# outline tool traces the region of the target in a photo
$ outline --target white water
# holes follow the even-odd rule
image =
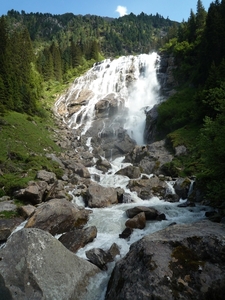
[[[136,56],[124,56],[114,60],[107,59],[91,68],[85,75],[77,78],[67,94],[60,97],[56,103],[56,109],[61,102],[65,101],[66,105],[69,105],[71,100],[75,99],[79,102],[80,97],[84,92],[86,96],[85,99],[86,101],[77,112],[73,114],[68,123],[71,128],[76,129],[81,128],[82,130],[81,135],[84,135],[91,126],[95,113],[95,104],[111,93],[115,94],[117,98],[125,101],[125,107],[127,107],[129,111],[128,115],[123,117],[126,119],[125,129],[127,129],[131,137],[135,139],[138,144],[143,144],[143,133],[145,122],[145,109],[151,109],[158,101],[158,92],[160,87],[157,78],[156,72],[159,61],[159,57],[156,52],[151,54],[143,54]]]
[[[154,197],[148,200],[143,200],[126,188],[129,178],[123,176],[115,175],[115,172],[120,169],[125,167],[127,164],[122,163],[123,159],[122,157],[111,162],[112,167],[106,175],[93,167],[88,169],[91,173],[100,175],[100,184],[104,186],[111,186],[115,187],[119,186],[132,195],[133,203],[125,204],[119,204],[104,208],[94,208],[87,225],[86,226],[97,226],[97,236],[94,241],[78,251],[76,254],[82,258],[86,259],[85,251],[95,248],[100,248],[107,251],[114,242],[120,247],[120,254],[116,257],[115,262],[108,264],[108,270],[102,272],[94,278],[88,288],[88,293],[85,300],[103,300],[106,290],[108,281],[116,261],[124,257],[129,250],[130,245],[145,236],[165,228],[174,222],[178,224],[195,222],[205,218],[205,212],[210,209],[208,207],[200,206],[184,208],[178,207],[178,204],[185,201],[183,200],[177,203],[169,203]],[[147,221],[145,229],[134,229],[130,239],[126,240],[119,238],[119,234],[125,229],[125,223],[127,219],[125,211],[129,208],[137,206],[137,205],[153,207],[166,215],[166,220],[160,221]],[[74,197],[74,201],[77,201],[78,205],[85,205],[81,198],[78,199]],[[173,190],[172,182],[168,184],[168,190]]]
[[[93,121],[95,104],[109,94],[113,92],[116,96],[125,100],[125,105],[129,110],[128,116],[123,116],[126,118],[125,127],[132,138],[134,138],[140,146],[143,142],[143,134],[145,119],[145,109],[149,109],[158,102],[159,96],[159,85],[157,81],[157,60],[159,59],[156,53],[145,55],[121,57],[112,61],[106,60],[100,64],[95,66],[83,76],[76,80],[66,96],[60,97],[56,104],[56,109],[62,100],[68,105],[74,96],[79,102],[79,95],[88,90],[86,100],[80,108],[69,120],[65,114],[64,119],[71,128],[81,130],[81,134],[85,134],[90,127]],[[121,187],[132,196],[133,203],[115,205],[111,207],[94,209],[86,226],[96,226],[98,234],[95,240],[78,251],[77,255],[86,259],[85,251],[96,247],[107,251],[113,243],[117,243],[120,249],[120,255],[116,256],[116,261],[124,257],[129,250],[130,245],[146,235],[165,228],[172,223],[190,223],[204,218],[207,207],[198,206],[190,208],[179,208],[177,203],[169,203],[154,197],[148,200],[143,200],[133,193],[126,187],[129,181],[129,177],[115,175],[116,171],[128,165],[123,163],[123,156],[111,162],[112,168],[105,174],[93,167],[88,169],[92,175],[97,174],[100,178],[100,183],[102,186]],[[146,226],[143,230],[135,229],[128,240],[120,239],[119,235],[125,228],[125,223],[127,219],[125,211],[130,208],[138,205],[155,207],[160,213],[166,214],[166,220],[160,221],[147,221]],[[108,265],[108,271],[103,271],[97,276],[93,280],[88,288],[88,294],[84,300],[103,300],[109,278],[115,262]],[[73,201],[80,205],[84,205],[82,197],[74,197]],[[87,137],[86,145],[92,153],[91,137]],[[131,74],[136,79],[130,84],[127,77]],[[172,183],[168,183],[168,190],[173,190]]]

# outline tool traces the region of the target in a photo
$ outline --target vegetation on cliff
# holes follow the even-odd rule
[[[200,0],[197,0],[197,13],[191,12],[188,21],[181,24],[179,28],[163,47],[161,50],[171,54],[175,57],[177,68],[174,75],[179,85],[179,91],[166,102],[159,107],[159,111],[158,128],[164,130],[172,143],[179,144],[187,144],[189,152],[188,157],[182,158],[183,162],[176,160],[172,163],[182,165],[182,170],[197,175],[197,180],[199,187],[202,187],[206,193],[206,197],[212,205],[221,208],[224,215],[224,198],[225,184],[224,180],[225,172],[224,164],[225,160],[225,140],[224,136],[225,130],[225,79],[224,75],[225,65],[225,48],[224,44],[225,36],[225,1],[216,1],[211,3],[208,12],[206,12]],[[190,130],[191,129],[192,137],[190,138]]]
[[[0,162],[0,169],[3,175],[0,184],[1,193],[12,190],[16,180],[11,179],[10,188],[5,188],[8,174],[14,173],[18,175],[29,170],[23,167],[27,164],[31,152],[36,154],[42,149],[30,150],[13,147],[17,138],[17,143],[24,146],[28,141],[19,140],[21,127],[17,125],[22,124],[26,127],[35,128],[34,124],[45,124],[50,116],[49,109],[57,95],[65,89],[66,85],[86,70],[95,62],[105,57],[141,53],[159,49],[163,53],[168,53],[174,57],[177,65],[174,74],[179,87],[176,94],[160,105],[157,125],[162,137],[167,137],[173,145],[185,145],[188,149],[188,155],[174,160],[169,167],[174,170],[179,170],[178,174],[197,175],[197,183],[205,189],[207,198],[216,206],[223,208],[224,203],[223,196],[225,189],[224,175],[225,147],[224,133],[225,129],[225,81],[224,77],[225,63],[225,48],[224,44],[225,36],[225,1],[213,1],[206,13],[201,0],[197,0],[197,13],[191,11],[189,19],[180,24],[164,18],[159,15],[153,16],[142,13],[137,16],[132,14],[116,19],[104,18],[90,15],[82,16],[75,16],[71,14],[57,15],[11,11],[0,19],[0,109],[1,113],[0,126],[1,151]],[[6,131],[14,128],[18,135],[13,137]],[[53,168],[40,159],[40,165],[47,169]],[[12,120],[18,120],[15,125]],[[14,161],[14,167],[9,166]],[[9,139],[5,138],[8,133]]]

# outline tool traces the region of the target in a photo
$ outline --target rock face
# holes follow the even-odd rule
[[[178,225],[171,226],[161,231],[152,234],[131,245],[129,253],[120,261],[116,265],[110,279],[105,299],[110,300],[157,299],[161,300],[188,299],[216,299],[220,300],[224,299],[225,285],[225,225],[212,223],[208,221],[202,221],[194,224]]]
[[[58,300],[79,299],[84,299],[83,295],[90,278],[99,272],[98,268],[92,264],[78,257],[68,250],[56,239],[48,233],[38,229],[22,229],[11,236],[4,248],[0,250],[0,268],[1,272],[0,277],[0,298],[6,300],[11,299],[15,300],[30,299],[50,299]]]

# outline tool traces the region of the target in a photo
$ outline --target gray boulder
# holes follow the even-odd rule
[[[33,204],[40,204],[43,200],[44,196],[48,186],[47,182],[43,181],[30,181],[25,189],[21,189],[15,192],[14,196],[19,199],[21,199],[25,201],[27,201]]]
[[[134,300],[139,299],[146,300],[150,299],[169,300],[180,299],[184,300],[189,299],[215,299],[220,300],[224,299],[225,285],[225,240],[224,235],[225,229],[225,225],[213,223],[209,221],[202,221],[197,223],[191,224],[174,225],[145,237],[131,245],[130,250],[126,256],[116,264],[109,283],[105,299],[108,300]]]
[[[57,179],[55,173],[46,171],[47,170],[39,170],[37,173],[37,179],[42,180],[40,181],[45,181],[49,184],[54,183]]]
[[[0,295],[1,299],[8,300],[40,299],[52,300],[85,299],[85,291],[90,279],[99,272],[98,268],[92,264],[78,257],[68,250],[56,239],[48,233],[38,229],[22,229],[12,235],[6,244],[5,248],[0,250],[0,268],[1,272],[0,277]]]
[[[53,235],[62,233],[67,232],[87,223],[89,213],[84,210],[80,210],[73,204],[65,199],[53,199],[45,203],[44,203],[37,208],[35,212],[29,219],[25,226],[27,228],[38,228],[47,231]]]
[[[86,203],[89,207],[94,208],[98,208],[105,207],[109,206],[113,204],[117,204],[118,203],[117,192],[115,188],[109,187],[104,187],[94,182],[91,182],[88,188],[87,194],[86,197]]]
[[[129,181],[129,183],[127,187],[132,191],[136,192],[138,196],[139,197],[144,200],[148,199],[154,196],[156,196],[162,198],[166,195],[167,186],[165,182],[157,177],[158,176],[154,176],[147,179],[139,179],[135,180],[135,179]]]
[[[121,175],[126,176],[132,179],[137,178],[139,178],[141,176],[141,172],[139,167],[132,166],[128,166],[116,172],[117,175]]]

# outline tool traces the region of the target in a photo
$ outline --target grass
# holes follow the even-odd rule
[[[52,119],[45,119],[37,117],[31,117],[25,114],[21,114],[16,112],[8,112],[0,118],[0,145],[1,143],[0,152],[0,196],[7,194],[10,196],[15,189],[24,187],[29,180],[33,180],[36,175],[36,171],[40,169],[44,169],[60,174],[60,170],[58,164],[50,160],[46,157],[46,153],[57,153],[62,150],[53,142],[53,132],[52,130],[54,126]]]

